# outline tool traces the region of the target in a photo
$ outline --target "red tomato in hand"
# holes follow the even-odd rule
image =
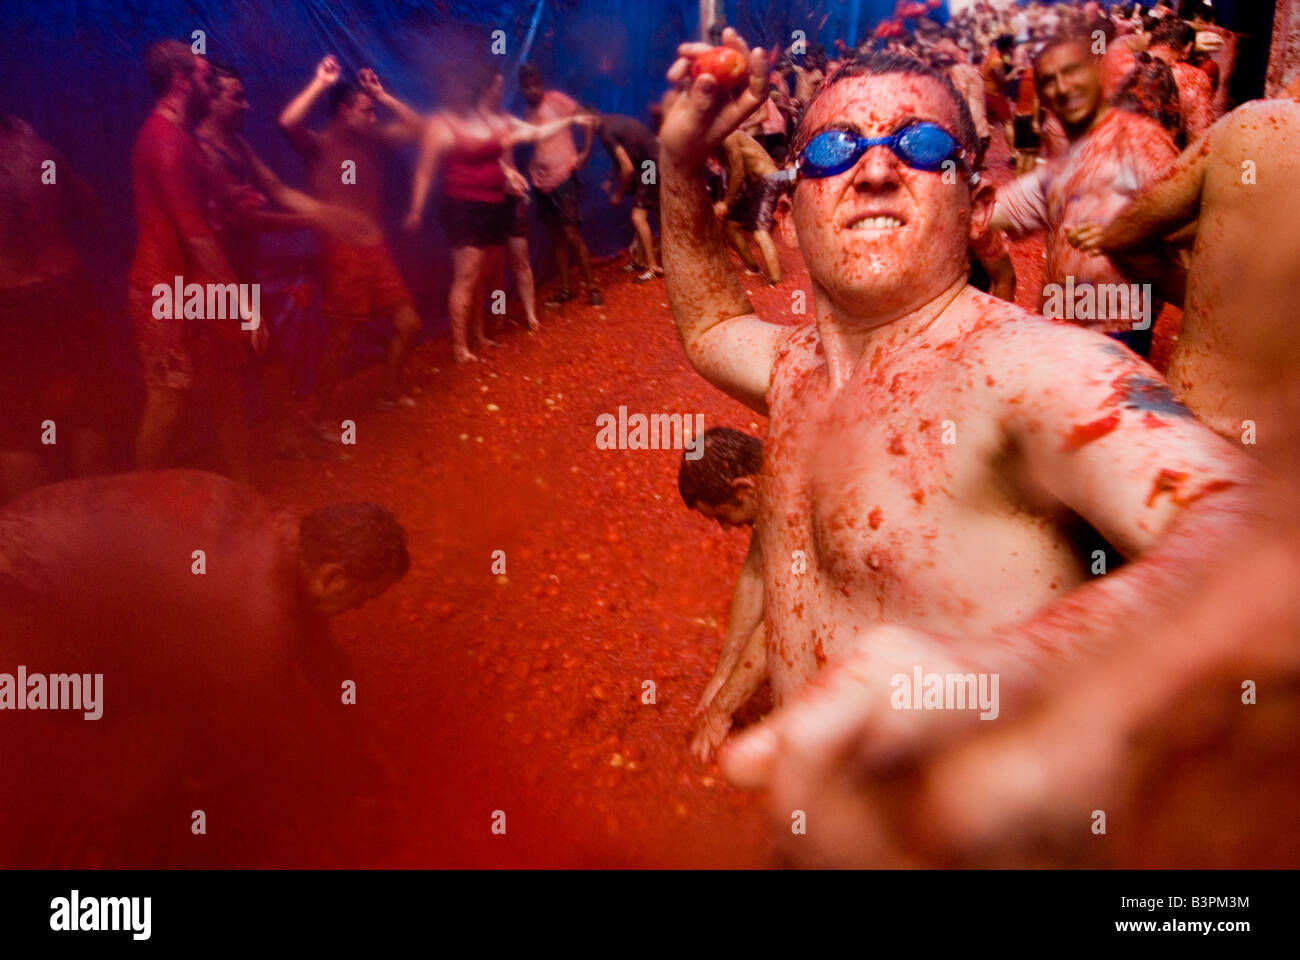
[[[716,47],[696,59],[691,74],[697,78],[703,74],[708,74],[714,77],[722,91],[731,92],[746,84],[749,72],[746,58],[739,52],[729,47]]]

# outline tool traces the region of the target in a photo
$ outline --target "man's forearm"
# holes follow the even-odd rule
[[[739,653],[723,685],[708,706],[706,713],[722,719],[728,719],[749,700],[762,684],[767,675],[765,633],[761,623],[749,634],[745,645]]]
[[[423,117],[404,103],[385,91],[378,96],[378,101],[391,112],[402,123],[413,131],[419,131],[423,124]]]
[[[286,130],[298,128],[304,122],[311,108],[317,99],[327,88],[327,84],[317,78],[313,78],[306,88],[285,107],[279,118],[279,125]]]

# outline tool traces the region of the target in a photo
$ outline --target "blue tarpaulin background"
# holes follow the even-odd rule
[[[542,70],[548,83],[604,110],[646,118],[646,104],[662,95],[663,76],[678,43],[698,33],[697,0],[202,0],[0,0],[0,109],[28,120],[95,187],[105,213],[85,254],[113,313],[120,317],[125,299],[125,273],[134,240],[129,167],[131,143],[153,103],[140,60],[147,43],[166,37],[189,40],[194,30],[205,31],[208,57],[233,64],[243,75],[251,105],[245,133],[256,151],[290,184],[303,186],[302,163],[275,126],[276,114],[308,81],[320,56],[336,53],[349,80],[360,67],[372,66],[390,91],[422,112],[437,106],[441,78],[477,59],[488,59],[492,30],[506,33],[506,55],[499,58],[509,85],[508,107],[522,113],[523,103],[515,94],[514,75],[523,53]],[[796,28],[829,46],[833,38],[864,34],[893,9],[893,0],[728,0],[725,17],[753,42],[786,44]],[[409,197],[413,152],[394,157],[387,185],[388,232],[399,264],[430,332],[443,328],[450,259],[433,215],[424,234],[410,238],[397,229]],[[626,211],[612,210],[599,187],[609,161],[597,145],[585,174],[586,235],[594,254],[611,254],[630,242]],[[311,258],[313,239],[305,235],[264,240],[267,256]],[[541,230],[535,230],[534,261],[545,277],[547,252]],[[323,104],[313,121],[325,123]]]

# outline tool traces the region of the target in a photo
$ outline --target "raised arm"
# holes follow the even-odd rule
[[[300,152],[306,152],[314,147],[314,137],[303,125],[312,107],[322,94],[335,84],[340,76],[340,66],[334,55],[328,55],[321,60],[311,81],[283,110],[278,121],[282,130]]]
[[[381,84],[374,70],[370,68],[363,68],[358,73],[358,84],[364,92],[394,115],[396,121],[385,126],[382,131],[384,138],[391,142],[405,142],[418,138],[423,130],[424,118],[404,103],[387,92]]]
[[[711,383],[756,411],[766,414],[765,400],[778,341],[784,328],[757,318],[731,265],[725,239],[708,196],[704,170],[707,157],[761,104],[767,93],[767,68],[761,47],[750,52],[734,30],[726,29],[723,42],[745,54],[750,67],[749,86],[734,100],[721,90],[711,74],[689,78],[694,59],[711,49],[707,44],[683,44],[667,78],[682,90],[665,103],[665,117],[660,133],[661,206],[664,256],[669,300],[677,331],[691,365]]]

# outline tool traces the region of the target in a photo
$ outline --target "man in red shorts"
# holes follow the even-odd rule
[[[373,71],[365,68],[358,75],[359,88],[340,81],[340,65],[332,54],[320,60],[311,83],[281,112],[279,125],[306,162],[310,191],[321,202],[342,207],[362,215],[364,222],[347,242],[323,234],[324,309],[330,334],[316,383],[320,413],[327,414],[355,322],[391,315],[396,330],[389,348],[380,394],[379,407],[414,406],[413,400],[400,392],[400,378],[407,355],[421,328],[411,297],[392,260],[379,224],[385,149],[414,140],[423,126],[419,115],[385,91]],[[328,90],[330,123],[324,131],[309,130],[303,125],[312,106]],[[326,439],[339,441],[337,424],[320,423],[318,431]],[[381,104],[398,119],[381,126],[376,116],[376,104]]]
[[[238,375],[245,349],[241,319],[199,320],[166,317],[153,294],[156,285],[172,286],[178,276],[187,284],[233,284],[239,282],[206,215],[211,189],[205,160],[191,132],[207,108],[212,96],[210,64],[180,41],[163,40],[146,49],[144,64],[156,97],[155,108],[138,133],[131,157],[138,239],[129,273],[128,305],[142,362],[146,393],[145,408],[136,439],[136,457],[141,468],[152,469],[163,465],[167,444],[179,423],[187,395],[198,391],[208,399],[214,428],[231,476],[240,479],[248,477]],[[265,343],[261,326],[251,332],[255,348]]]

